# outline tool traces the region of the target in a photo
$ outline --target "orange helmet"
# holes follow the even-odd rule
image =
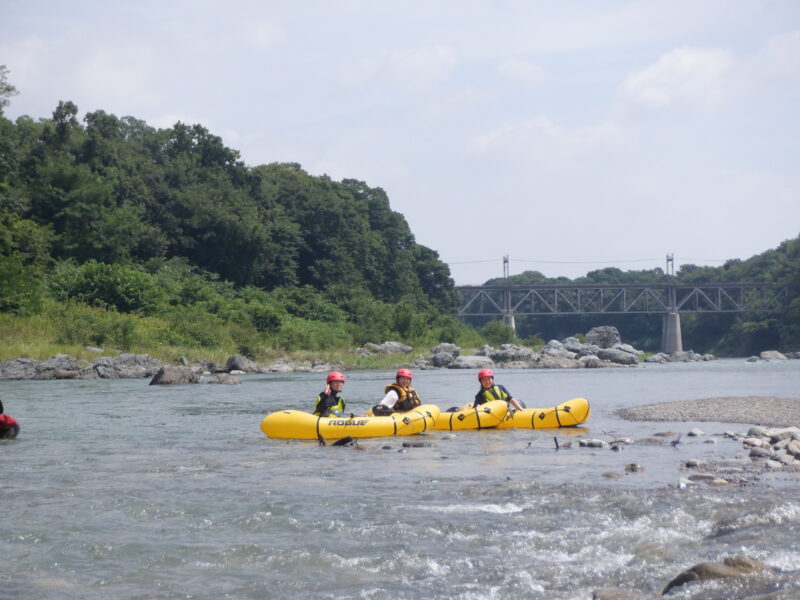
[[[478,374],[478,379],[479,381],[485,377],[489,377],[494,378],[493,370],[489,369],[481,369]]]
[[[412,373],[409,369],[404,368],[400,368],[396,373],[396,378],[401,377],[408,377],[406,378],[411,379],[413,378]]]
[[[345,377],[341,372],[336,371],[329,373],[325,382],[330,383],[336,381],[345,382]]]

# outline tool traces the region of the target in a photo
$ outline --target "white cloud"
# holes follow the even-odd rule
[[[89,49],[83,58],[77,62],[75,75],[85,97],[90,98],[93,105],[113,107],[124,105],[147,105],[155,103],[158,97],[152,89],[151,81],[154,70],[155,56],[150,48],[135,45],[131,46],[120,46],[112,52]]]
[[[402,88],[417,89],[439,83],[447,77],[457,63],[455,51],[451,47],[440,45],[423,46],[397,51],[382,51],[376,55],[362,57],[344,62],[340,69],[340,80],[346,85],[361,85],[368,82],[384,80]]]
[[[287,37],[284,31],[271,23],[267,22],[262,22],[253,24],[245,33],[245,38],[249,43],[258,48],[267,49],[278,45],[286,41]]]
[[[421,87],[438,82],[447,76],[456,64],[455,53],[452,48],[446,46],[439,45],[427,47],[420,47],[398,52],[389,53],[388,60],[394,76],[400,83],[413,87]]]
[[[548,168],[569,167],[576,159],[590,156],[604,156],[609,150],[624,148],[636,140],[634,132],[619,124],[611,121],[604,121],[594,125],[571,128],[561,126],[546,116],[539,116],[505,126],[474,137],[470,145],[471,149],[479,155],[496,155],[505,159],[514,158]]]
[[[767,71],[773,74],[785,74],[796,75],[800,74],[800,30],[793,31],[774,36],[768,40],[764,47],[755,57],[755,61]]]
[[[620,88],[621,97],[629,102],[653,109],[669,108],[677,105],[704,106],[711,106],[716,104],[723,98],[726,85],[725,79],[734,64],[734,59],[727,50],[708,48],[692,48],[685,47],[675,49],[661,57],[656,63],[641,71],[629,75]]]
[[[800,31],[792,31],[771,37],[758,52],[742,61],[738,75],[738,85],[742,91],[759,92],[765,90],[771,90],[776,87],[789,87],[797,91],[800,75]]]
[[[536,84],[541,83],[545,78],[545,69],[535,62],[513,57],[502,60],[497,67],[497,71],[500,76],[511,81]]]

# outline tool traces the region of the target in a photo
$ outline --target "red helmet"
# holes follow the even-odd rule
[[[409,369],[404,368],[400,368],[396,373],[396,378],[401,377],[408,377],[406,378],[411,379],[413,378],[412,373]]]
[[[345,382],[345,377],[341,372],[336,371],[329,373],[325,382],[330,383],[336,381]]]
[[[493,370],[489,369],[481,369],[478,374],[478,379],[479,381],[485,377],[489,377],[494,378]]]

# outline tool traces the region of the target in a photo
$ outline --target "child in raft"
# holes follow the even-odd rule
[[[478,379],[481,385],[481,389],[476,395],[473,407],[477,407],[487,402],[494,400],[505,400],[517,410],[523,410],[526,406],[511,395],[509,391],[502,385],[494,383],[494,375],[492,369],[481,369],[478,374]]]
[[[325,390],[318,395],[315,407],[314,415],[323,417],[336,416],[341,417],[345,416],[345,398],[337,396],[342,390],[345,382],[345,378],[343,374],[337,371],[327,374]]]
[[[399,368],[396,373],[395,382],[387,385],[384,391],[385,395],[383,399],[371,409],[374,416],[388,416],[395,412],[406,412],[411,410],[417,406],[421,405],[421,398],[415,389],[410,385],[413,377],[411,370],[404,368]]]

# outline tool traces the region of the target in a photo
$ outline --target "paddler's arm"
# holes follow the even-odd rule
[[[522,405],[516,398],[512,397],[509,398],[509,403],[514,406],[517,410],[523,410],[523,406]]]

